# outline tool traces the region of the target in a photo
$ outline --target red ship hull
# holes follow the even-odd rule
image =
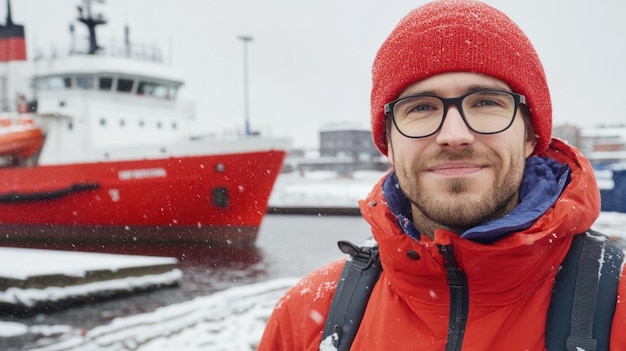
[[[268,200],[285,155],[285,151],[263,151],[246,153],[131,161],[108,162],[0,169],[0,245],[21,247],[171,256],[181,257],[202,255],[209,248],[243,248],[253,246],[263,217],[266,213]]]

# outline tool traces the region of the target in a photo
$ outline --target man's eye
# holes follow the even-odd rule
[[[481,100],[475,105],[480,106],[491,106],[498,105],[495,101],[489,100]]]
[[[418,112],[429,111],[433,109],[434,109],[434,107],[429,105],[421,104],[423,105],[417,105],[410,109],[410,111],[414,111]]]

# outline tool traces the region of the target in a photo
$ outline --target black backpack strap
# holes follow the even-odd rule
[[[328,350],[327,346],[334,346],[337,351],[349,349],[355,337],[373,288],[382,270],[378,253],[378,248],[375,241],[371,240],[371,245],[358,246],[346,241],[339,241],[338,245],[341,251],[350,255],[344,267],[335,292],[326,322],[320,347]]]
[[[624,253],[620,248],[603,235],[593,231],[589,231],[574,237],[569,251],[557,276],[555,283],[547,318],[546,333],[546,347],[548,351],[557,350],[578,350],[583,349],[587,351],[604,350],[609,350],[609,343],[611,327],[617,299],[617,289]]]

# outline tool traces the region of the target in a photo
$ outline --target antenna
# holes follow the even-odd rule
[[[130,32],[130,28],[127,24],[124,28],[124,39],[125,51],[126,57],[131,57],[131,49]]]
[[[7,27],[11,27],[13,25],[11,11],[11,4],[10,0],[7,0],[7,20],[6,25]]]
[[[71,42],[70,53],[74,53],[75,51],[75,28],[73,24],[69,24],[69,29],[71,37]]]
[[[78,13],[79,11],[78,20],[87,26],[89,33],[89,54],[92,55],[96,54],[101,48],[97,43],[96,33],[95,29],[97,25],[105,24],[108,22],[102,18],[102,15],[98,15],[97,18],[92,17],[91,10],[92,0],[83,0],[83,4],[84,8],[78,5]]]

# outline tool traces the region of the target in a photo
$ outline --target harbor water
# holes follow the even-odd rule
[[[359,216],[295,215],[268,215],[264,219],[255,248],[238,251],[223,251],[207,250],[206,257],[180,262],[184,275],[180,286],[99,302],[74,306],[60,306],[59,311],[50,311],[32,316],[1,316],[1,320],[21,323],[33,326],[49,325],[48,326],[62,325],[85,330],[109,323],[114,319],[155,310],[160,307],[189,300],[199,296],[205,296],[232,287],[255,283],[275,278],[292,277],[301,277],[315,268],[343,256],[336,244],[338,240],[349,240],[358,244],[370,236],[369,225]],[[0,338],[0,350],[27,351],[38,342],[33,335],[29,334],[20,337]]]

